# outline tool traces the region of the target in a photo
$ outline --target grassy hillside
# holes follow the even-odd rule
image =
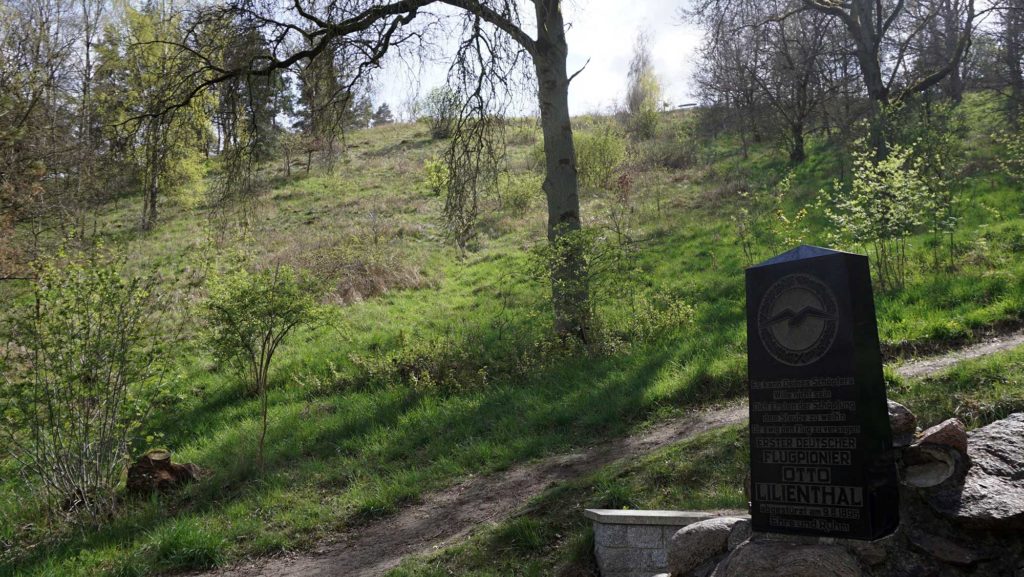
[[[258,406],[233,374],[215,365],[194,337],[181,343],[178,394],[149,424],[160,444],[209,471],[208,478],[176,495],[125,504],[119,516],[100,531],[73,530],[47,518],[26,497],[13,463],[0,463],[0,575],[144,575],[224,564],[241,558],[307,547],[323,536],[386,514],[464,476],[499,471],[521,462],[624,434],[642,425],[745,394],[743,267],[749,264],[731,218],[746,201],[740,193],[772,187],[787,173],[785,155],[767,143],[752,148],[746,158],[727,136],[694,147],[688,114],[666,116],[656,142],[634,146],[609,189],[584,189],[582,217],[607,242],[628,235],[627,263],[598,274],[594,289],[603,337],[591,346],[567,349],[551,341],[546,282],[533,272],[531,248],[543,243],[545,214],[532,161],[539,134],[529,123],[510,128],[509,172],[499,193],[486,198],[479,236],[464,256],[446,242],[441,225],[442,200],[429,189],[423,165],[443,150],[422,125],[394,125],[351,134],[349,152],[331,168],[294,166],[289,177],[278,161],[264,167],[272,186],[258,201],[247,206],[250,227],[236,228],[237,214],[169,204],[154,232],[138,233],[136,200],[106,206],[94,216],[97,235],[128,250],[132,269],[161,271],[168,290],[179,290],[187,303],[202,299],[202,276],[212,262],[243,250],[262,262],[281,262],[309,270],[330,286],[326,302],[336,305],[330,320],[287,341],[273,374],[267,466],[261,475],[254,465]],[[968,103],[967,165],[956,269],[933,266],[929,235],[913,237],[909,284],[901,291],[876,295],[881,335],[890,351],[922,350],[962,340],[1024,319],[1024,193],[995,170],[991,102],[977,97]],[[814,143],[809,161],[797,169],[782,207],[791,213],[816,199],[818,191],[849,170],[845,155],[827,140]],[[913,404],[932,405],[931,386],[899,384],[893,391]],[[555,531],[511,528],[513,544],[528,533],[527,546],[545,549]],[[829,236],[820,214],[811,209],[804,241],[826,245]],[[992,392],[1004,408],[1024,398],[1019,378]],[[619,504],[674,506],[675,493],[657,493]],[[635,474],[657,486],[675,483],[675,469],[661,476],[640,465]],[[600,134],[608,119],[580,118],[575,125],[581,135]],[[733,490],[706,502],[734,506],[743,498]],[[665,461],[710,442],[706,440],[666,452]],[[577,489],[591,494],[597,481],[583,480]],[[770,246],[753,246],[757,257],[769,257]],[[189,318],[189,330],[199,337],[199,318]],[[728,462],[743,462],[739,446]]]

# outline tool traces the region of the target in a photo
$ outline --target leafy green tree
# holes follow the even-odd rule
[[[32,284],[30,299],[15,306],[13,328],[6,358],[0,358],[0,443],[33,481],[38,482],[49,506],[55,513],[80,514],[95,522],[106,518],[117,507],[116,490],[133,445],[143,434],[149,414],[162,391],[166,354],[171,341],[157,332],[161,326],[157,315],[166,305],[153,294],[151,279],[124,275],[122,261],[100,251],[89,253],[62,251],[35,264],[36,279]]]
[[[874,147],[868,148],[862,139],[853,155],[853,176],[848,188],[836,180],[831,191],[823,191],[821,206],[833,227],[832,242],[840,244],[860,244],[873,253],[877,281],[883,291],[903,288],[906,279],[908,260],[908,239],[924,221],[924,214],[930,194],[920,158],[915,157],[913,148],[897,144],[890,146],[888,156],[880,160],[876,159]]]
[[[372,119],[373,126],[378,126],[395,123],[395,120],[393,114],[387,103],[382,103],[373,114]]]
[[[450,138],[455,130],[457,121],[460,115],[463,104],[462,100],[458,94],[450,88],[443,86],[432,89],[427,95],[423,104],[424,111],[430,130],[431,137],[436,140]]]
[[[203,176],[202,153],[209,129],[208,111],[211,107],[213,94],[185,101],[189,86],[183,80],[193,75],[197,65],[194,55],[180,46],[182,36],[181,17],[165,9],[162,3],[147,3],[141,10],[125,5],[122,19],[108,27],[104,42],[98,50],[100,59],[96,82],[97,97],[106,113],[105,120],[115,130],[111,138],[123,142],[142,185],[144,201],[141,222],[143,230],[151,229],[157,221],[159,201],[165,196],[195,194]]]
[[[319,312],[311,281],[289,267],[278,267],[250,272],[244,269],[212,276],[208,283],[209,294],[205,309],[209,332],[209,346],[218,360],[234,367],[246,380],[250,391],[259,398],[261,426],[258,442],[258,464],[262,470],[267,426],[269,377],[273,358],[280,345],[296,328],[316,322]]]
[[[645,32],[640,32],[635,40],[633,55],[629,68],[627,80],[628,84],[626,100],[626,108],[630,118],[630,128],[639,139],[651,139],[655,134],[659,120],[658,109],[661,98],[661,85],[654,70],[650,48],[650,40]]]

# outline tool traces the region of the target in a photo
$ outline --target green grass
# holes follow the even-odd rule
[[[245,231],[234,226],[235,217],[168,205],[157,228],[146,235],[134,230],[139,199],[126,197],[96,212],[96,229],[108,245],[124,246],[134,270],[160,270],[167,287],[191,301],[202,297],[202,273],[210,260],[244,248],[265,259],[311,269],[328,282],[337,313],[324,327],[298,332],[280,351],[273,371],[266,473],[255,471],[256,407],[235,376],[215,366],[194,337],[181,343],[177,400],[161,408],[147,426],[182,461],[197,462],[210,476],[177,495],[124,504],[117,518],[100,530],[74,530],[41,514],[10,461],[0,462],[0,575],[145,575],[226,564],[244,558],[309,547],[322,537],[382,516],[471,474],[493,473],[522,462],[624,435],[650,422],[678,416],[700,406],[745,394],[744,265],[730,217],[738,203],[737,189],[772,185],[786,171],[785,154],[767,144],[753,147],[746,160],[725,136],[698,153],[698,163],[679,170],[633,163],[629,210],[640,289],[686,301],[695,310],[691,321],[643,342],[620,330],[637,314],[628,301],[597,292],[601,316],[617,336],[596,351],[562,351],[548,343],[550,316],[546,283],[528,274],[528,249],[544,241],[544,206],[539,194],[526,210],[505,208],[488,198],[481,236],[464,258],[445,241],[441,224],[442,199],[430,195],[423,181],[422,162],[439,154],[444,144],[430,141],[423,125],[394,125],[353,134],[354,148],[332,168],[315,167],[307,178],[299,168],[288,178],[276,164],[265,168],[275,186],[257,204]],[[980,126],[971,135],[980,167],[967,183],[969,201],[957,241],[963,255],[956,271],[932,269],[927,235],[911,239],[913,268],[905,291],[876,295],[881,338],[892,351],[924,349],[972,339],[977,332],[1024,318],[1024,193],[980,162],[993,152],[979,111],[989,104],[968,102]],[[599,502],[634,506],[711,507],[736,501],[730,468],[718,489],[677,482],[679,463],[667,462],[663,471],[651,460],[645,469],[582,481],[577,488]],[[499,550],[524,551],[539,565],[515,573],[543,572],[553,540],[562,552],[586,550],[585,532],[556,529],[539,519],[512,526],[495,539]],[[817,141],[795,176],[791,210],[808,202],[841,171],[842,154],[829,142]],[[945,414],[952,400],[946,385],[902,383],[894,391],[924,417]],[[588,226],[608,226],[619,203],[614,192],[583,190],[581,211]],[[510,169],[525,173],[532,140],[520,134],[510,150]],[[668,116],[660,145],[678,146],[672,124],[686,117]],[[808,242],[824,243],[820,217],[812,215]],[[588,130],[605,120],[587,119]]]
[[[553,488],[529,504],[520,516],[481,531],[464,543],[434,555],[408,559],[388,577],[425,577],[451,575],[493,576],[508,575],[589,575],[594,566],[592,532],[583,517],[583,508],[609,508],[698,510],[745,509],[743,479],[748,469],[749,449],[746,427],[733,426],[701,435],[627,463],[611,465],[592,475]],[[923,428],[955,416],[973,430],[1024,409],[1024,348],[963,363],[928,379],[902,380],[890,374],[890,397],[903,403],[916,413]]]
[[[521,514],[477,533],[467,541],[435,555],[409,559],[389,573],[388,577],[428,577],[452,575],[482,577],[511,575],[546,576],[594,575],[593,538],[589,523],[583,516],[583,510],[589,508],[670,509],[693,510],[746,510],[746,500],[743,487],[749,456],[746,427],[732,426],[710,432],[625,463],[614,464],[584,478],[556,485],[532,501]]]
[[[925,379],[905,380],[890,376],[890,398],[904,404],[914,412],[922,428],[931,426],[951,417],[959,418],[971,429],[986,425],[1016,412],[1024,412],[1024,348],[961,363],[937,375]]]

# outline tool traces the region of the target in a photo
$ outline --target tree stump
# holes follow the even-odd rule
[[[126,484],[126,489],[129,494],[140,495],[148,495],[156,492],[165,493],[171,491],[191,482],[199,480],[200,469],[192,463],[178,464],[172,462],[170,452],[162,450],[149,451],[128,469]]]

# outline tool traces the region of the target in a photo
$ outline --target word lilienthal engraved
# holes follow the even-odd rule
[[[751,507],[753,527],[758,531],[872,539],[891,533],[898,521],[896,481],[876,324],[866,257],[807,246],[798,248],[747,270],[748,357],[752,487]]]

